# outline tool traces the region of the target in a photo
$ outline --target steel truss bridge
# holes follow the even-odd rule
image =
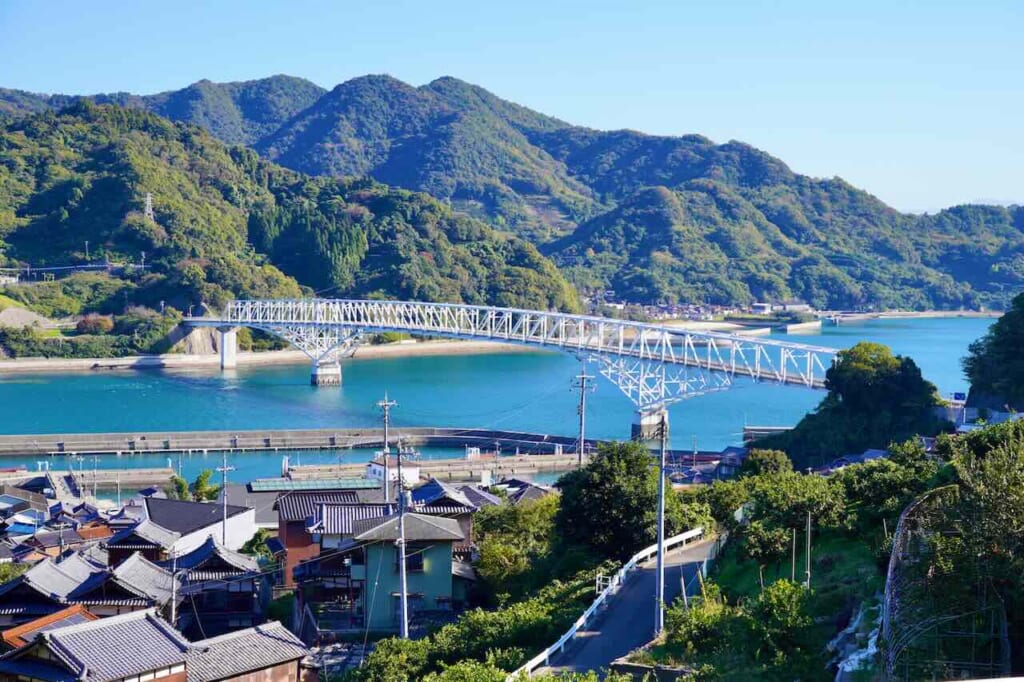
[[[219,328],[223,335],[239,327],[259,329],[288,341],[312,358],[315,379],[317,369],[337,365],[338,359],[352,353],[364,335],[391,331],[420,336],[493,341],[570,352],[585,362],[592,363],[634,403],[641,414],[653,414],[680,400],[729,387],[738,378],[823,389],[826,372],[836,359],[835,349],[728,333],[690,330],[669,326],[553,312],[457,304],[390,301],[321,299],[291,299],[283,300],[236,300],[227,304],[219,317],[186,318],[187,325]]]

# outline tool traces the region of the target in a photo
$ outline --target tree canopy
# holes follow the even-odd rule
[[[1000,409],[1007,405],[1019,410],[1024,408],[1024,337],[1024,292],[1014,298],[1010,309],[991,326],[985,335],[970,345],[968,356],[963,359],[964,371],[971,384],[972,399],[993,403]]]
[[[814,412],[805,416],[792,430],[764,438],[757,443],[757,447],[782,449],[801,467],[820,465],[842,456],[861,453],[868,448],[884,448],[894,442],[900,442],[917,435],[935,435],[944,425],[934,414],[934,409],[939,403],[936,386],[923,378],[917,364],[909,357],[894,355],[888,347],[877,343],[861,342],[849,349],[839,352],[837,363],[826,372],[827,394]]]

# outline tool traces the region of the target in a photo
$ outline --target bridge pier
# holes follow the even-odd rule
[[[312,364],[311,377],[311,385],[316,386],[340,386],[342,383],[342,371],[339,361],[330,361],[322,362],[314,360]]]
[[[237,341],[237,328],[231,327],[218,327],[219,337],[220,367],[222,370],[229,369],[237,368],[238,339]]]
[[[649,444],[660,444],[662,423],[668,430],[668,414],[666,408],[655,408],[646,410],[642,409],[637,412],[631,430],[631,439]]]

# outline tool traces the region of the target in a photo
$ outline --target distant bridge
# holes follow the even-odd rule
[[[398,332],[418,336],[484,340],[571,352],[584,361],[597,363],[601,374],[613,382],[643,413],[656,414],[675,401],[729,387],[735,377],[819,389],[824,388],[825,373],[835,360],[836,350],[824,347],[718,332],[689,330],[670,326],[563,313],[458,304],[362,300],[292,299],[284,300],[239,300],[228,303],[218,317],[190,317],[184,321],[191,326],[218,328],[222,333],[221,355],[223,367],[234,367],[236,347],[234,331],[238,326],[259,329],[286,340],[309,355],[313,363],[313,383],[340,383],[338,359],[352,352],[363,334]]]

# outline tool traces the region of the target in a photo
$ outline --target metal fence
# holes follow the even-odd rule
[[[625,582],[628,577],[639,565],[656,556],[659,547],[655,543],[635,554],[612,578],[608,585],[566,632],[554,643],[507,677],[508,682],[518,679],[523,675],[529,678],[536,669],[549,664],[551,658],[564,651],[566,646],[573,640],[578,632],[586,627],[603,606],[619,589]],[[664,540],[666,550],[681,545],[685,545],[690,540],[703,537],[704,531],[702,526]],[[706,573],[708,560],[704,560],[701,570]]]

